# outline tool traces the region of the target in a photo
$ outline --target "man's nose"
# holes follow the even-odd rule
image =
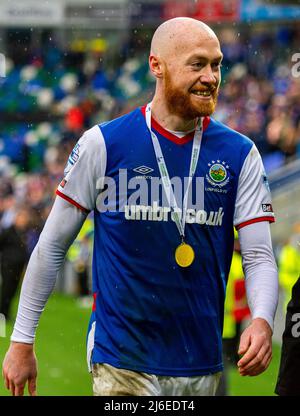
[[[217,80],[216,79],[215,75],[214,75],[212,70],[210,66],[208,65],[201,71],[200,78],[201,83],[206,84],[215,84]]]

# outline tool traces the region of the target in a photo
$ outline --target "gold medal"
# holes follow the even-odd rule
[[[193,262],[195,257],[195,254],[193,249],[190,245],[185,243],[186,242],[182,242],[176,249],[175,254],[175,259],[178,265],[182,267],[186,267],[190,266]]]

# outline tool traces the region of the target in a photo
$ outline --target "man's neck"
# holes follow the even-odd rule
[[[187,120],[181,117],[174,114],[170,113],[167,107],[166,103],[154,97],[151,106],[151,112],[152,116],[158,124],[159,124],[164,128],[168,130],[184,132],[185,131],[190,131],[195,128],[197,119]]]

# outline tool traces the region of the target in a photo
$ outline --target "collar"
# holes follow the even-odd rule
[[[163,127],[152,117],[151,118],[151,124],[152,128],[158,132],[160,134],[169,140],[179,145],[183,145],[187,143],[192,140],[193,140],[194,135],[194,131],[190,132],[185,136],[180,138],[175,135]],[[209,116],[205,116],[203,122],[203,132],[207,129],[210,122],[210,118]],[[144,117],[145,117],[146,104],[145,106],[140,107],[140,109]]]

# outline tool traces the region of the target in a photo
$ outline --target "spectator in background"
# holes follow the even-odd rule
[[[275,95],[273,98],[272,103],[269,109],[270,119],[267,125],[267,140],[270,145],[275,149],[277,148],[283,152],[287,158],[295,154],[296,136],[296,126],[292,114],[292,109],[289,107],[287,98],[282,95]]]
[[[6,320],[10,320],[10,307],[23,273],[28,257],[26,242],[27,233],[30,222],[30,212],[27,208],[23,207],[16,210],[13,224],[9,227],[1,231],[0,236],[1,271],[2,284],[1,285],[0,308],[0,313],[4,314]]]
[[[77,293],[79,298],[78,301],[80,307],[91,307],[93,302],[92,301],[91,291],[89,279],[91,262],[92,248],[93,244],[94,228],[94,224],[92,218],[87,218],[82,227],[76,239],[70,248],[67,254],[67,259],[72,265],[77,278]]]
[[[14,220],[15,212],[14,207],[15,203],[15,199],[13,187],[11,183],[2,179],[2,183],[0,187],[0,231],[7,228],[11,226]]]

